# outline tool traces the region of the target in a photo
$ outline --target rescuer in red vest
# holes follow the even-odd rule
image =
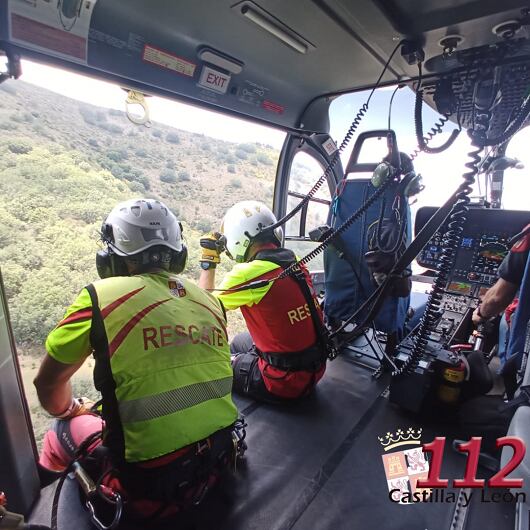
[[[244,201],[236,204],[226,212],[220,233],[214,233],[200,240],[202,249],[200,287],[213,290],[215,286],[215,269],[220,260],[220,254],[225,249],[228,256],[236,262],[232,270],[224,277],[220,286],[214,292],[227,310],[241,309],[249,332],[236,336],[231,343],[232,364],[234,371],[234,390],[261,400],[277,402],[282,400],[299,398],[308,394],[324,374],[326,363],[325,349],[322,343],[322,314],[315,299],[309,275],[304,266],[300,266],[298,278],[289,276],[280,280],[275,279],[287,267],[297,261],[292,251],[281,246],[282,236],[281,229],[261,232],[264,228],[273,225],[277,220],[269,208],[257,201]],[[263,284],[254,284],[262,280],[274,280]]]

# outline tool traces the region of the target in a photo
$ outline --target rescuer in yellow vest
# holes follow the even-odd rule
[[[182,227],[172,212],[161,202],[149,199],[127,201],[116,206],[102,225],[101,236],[106,248],[96,255],[96,264],[101,279],[84,288],[46,340],[47,354],[43,360],[35,382],[41,405],[58,420],[46,436],[40,462],[45,468],[57,471],[64,469],[82,440],[103,427],[103,443],[112,463],[114,485],[130,498],[133,510],[147,516],[157,511],[172,513],[200,500],[232,459],[242,435],[231,393],[233,381],[224,309],[215,297],[179,276],[185,266],[188,251],[182,242]],[[95,359],[94,383],[102,395],[102,417],[92,414],[84,402],[73,397],[69,380],[93,351]]]

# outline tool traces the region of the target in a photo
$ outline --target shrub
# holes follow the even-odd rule
[[[135,193],[142,193],[145,191],[145,187],[144,186],[141,182],[133,181],[131,182],[129,182],[128,185],[131,191]]]
[[[207,219],[200,219],[195,225],[195,226],[199,231],[204,232],[208,232],[211,230],[212,226],[211,222]]]
[[[235,154],[236,157],[242,160],[246,160],[248,157],[248,156],[247,152],[240,149],[236,149]]]
[[[178,180],[182,182],[187,181],[189,181],[191,178],[189,172],[185,171],[180,171],[178,174]]]
[[[111,133],[116,134],[122,134],[123,132],[123,128],[115,124],[109,123],[98,123],[97,125],[101,128]]]
[[[4,82],[0,84],[0,90],[1,90],[12,95],[16,95],[17,94],[17,90],[16,89],[13,85],[13,81],[7,81],[9,82]]]
[[[263,153],[259,153],[256,157],[258,161],[259,162],[265,165],[269,165],[267,166],[273,165],[273,161],[271,160],[269,156]]]
[[[0,121],[0,129],[11,131],[19,129],[18,128],[18,124],[9,120],[5,120],[7,121]]]
[[[166,167],[169,169],[175,169],[176,165],[174,161],[175,160],[169,159],[166,162]]]
[[[160,130],[156,129],[155,128],[152,132],[152,135],[157,138],[160,138],[162,136],[162,132]]]
[[[178,134],[170,132],[166,136],[166,141],[168,141],[170,143],[176,144],[180,144],[180,139],[178,135]]]
[[[160,175],[159,179],[163,182],[168,183],[173,183],[177,182],[177,178],[175,173],[173,170],[169,169],[170,170],[163,171]]]
[[[148,155],[148,153],[146,149],[142,148],[138,148],[135,152],[136,156],[143,158],[147,157]]]
[[[256,152],[256,147],[254,144],[246,143],[244,144],[239,144],[237,148],[240,150],[244,151],[247,153],[252,154]]]
[[[230,184],[231,187],[236,188],[240,188],[242,187],[242,183],[240,179],[234,178],[235,179],[231,179]]]
[[[99,144],[97,140],[93,138],[89,138],[88,140],[88,144],[93,147],[99,147]]]
[[[8,144],[8,148],[12,153],[19,154],[26,154],[32,151],[32,147],[30,143],[26,141],[20,140],[16,141],[14,141]]]
[[[121,149],[117,150],[111,150],[107,152],[107,157],[111,160],[118,162],[125,160],[128,156],[127,151],[124,149]]]
[[[236,173],[236,169],[234,165],[232,164],[231,164],[227,166],[227,171],[230,173]]]

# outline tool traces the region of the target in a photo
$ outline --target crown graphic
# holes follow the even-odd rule
[[[387,432],[383,437],[378,437],[379,440],[385,451],[387,451],[393,448],[404,445],[421,445],[421,440],[422,428],[415,429],[409,428],[405,431],[400,428],[394,433]]]

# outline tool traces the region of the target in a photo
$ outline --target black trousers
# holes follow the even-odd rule
[[[260,371],[258,365],[258,356],[251,335],[246,331],[235,336],[230,345],[230,352],[233,357],[232,362],[232,366],[234,374],[234,380],[233,387],[235,392],[239,394],[248,396],[258,400],[276,404],[286,401],[286,400],[272,394],[266,388]]]

